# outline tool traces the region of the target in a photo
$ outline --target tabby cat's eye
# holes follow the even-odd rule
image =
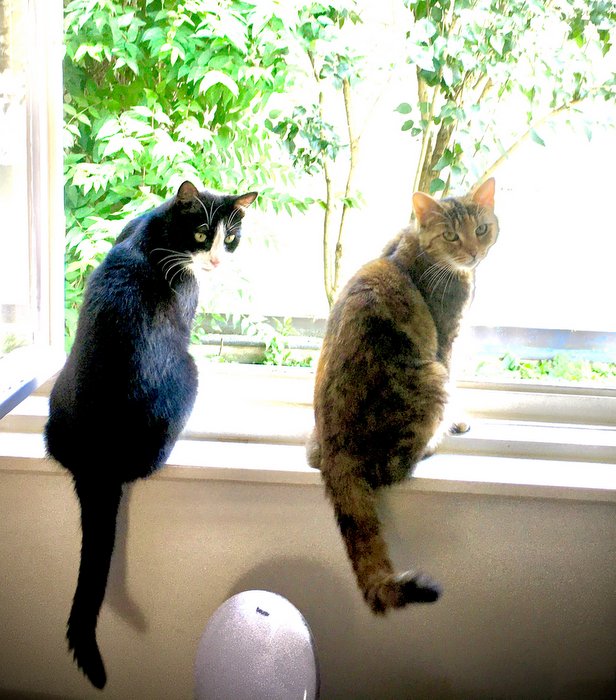
[[[205,241],[206,239],[206,234],[202,232],[195,232],[194,237],[197,242],[201,243]]]
[[[459,238],[458,234],[452,231],[448,230],[443,233],[443,237],[448,241],[451,242],[457,241]]]
[[[235,234],[228,234],[225,238],[224,240],[226,244],[228,244],[232,243],[235,239]]]
[[[475,234],[478,236],[482,236],[486,234],[488,230],[488,228],[487,224],[480,224],[475,230]]]

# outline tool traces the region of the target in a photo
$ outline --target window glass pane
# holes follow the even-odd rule
[[[34,320],[31,311],[31,288],[28,219],[26,105],[26,39],[29,35],[26,25],[26,3],[22,0],[0,0],[0,208],[4,221],[0,229],[0,357],[18,347],[30,344],[33,339]]]
[[[566,363],[615,360],[616,318],[604,304],[614,293],[612,269],[616,246],[605,212],[612,193],[615,132],[603,127],[614,120],[613,97],[606,103],[614,55],[604,40],[613,21],[596,16],[584,37],[572,33],[563,13],[529,9],[529,29],[516,33],[516,52],[539,46],[541,69],[535,77],[532,62],[505,59],[501,37],[484,42],[498,68],[473,73],[474,65],[489,66],[464,51],[463,66],[443,64],[443,91],[432,96],[432,110],[426,95],[436,86],[416,41],[430,45],[443,11],[435,7],[434,23],[419,16],[421,3],[382,4],[361,0],[350,3],[363,20],[329,6],[309,6],[298,27],[294,11],[269,24],[250,2],[232,12],[221,2],[215,15],[239,30],[269,27],[266,31],[245,32],[252,46],[238,68],[231,60],[207,63],[212,72],[195,92],[196,77],[207,64],[200,47],[214,4],[181,5],[178,16],[173,2],[135,4],[116,33],[104,30],[106,9],[82,11],[80,3],[67,4],[65,75],[66,100],[67,324],[71,343],[86,276],[106,252],[126,219],[157,202],[169,178],[194,172],[209,186],[246,182],[262,196],[248,214],[243,242],[227,271],[207,278],[202,287],[203,313],[199,315],[194,339],[230,359],[216,330],[226,335],[243,333],[274,349],[275,360],[284,360],[287,337],[308,330],[321,335],[330,308],[323,284],[324,267],[337,268],[336,281],[328,290],[330,301],[359,266],[379,255],[387,242],[410,220],[413,188],[441,192],[446,182],[426,179],[427,170],[452,181],[450,194],[461,194],[489,173],[496,176],[500,240],[478,271],[476,299],[467,319],[476,330],[465,373],[473,375],[485,355],[506,366],[563,355],[554,371],[543,366],[541,379],[565,379],[580,372]],[[266,66],[276,77],[253,106],[247,131],[241,116],[254,86],[240,82],[248,75],[260,76]],[[477,28],[485,18],[485,4],[450,4],[465,20],[451,22],[451,51],[470,37],[456,33],[476,9]],[[427,151],[451,120],[456,121],[456,143],[424,160]],[[454,81],[462,92],[472,84],[483,88],[454,112],[446,94]],[[302,31],[317,31],[320,50],[307,54]],[[186,39],[170,45],[165,38],[165,26],[181,27]],[[594,68],[570,95],[572,76],[594,64]],[[285,67],[269,63],[283,46]],[[351,178],[352,131],[358,155]],[[216,73],[221,83],[213,90],[206,86]],[[607,368],[607,381],[616,382],[616,370]],[[252,133],[261,134],[262,144],[249,142]],[[347,67],[354,76],[343,89]],[[421,162],[425,166],[421,179],[414,173]],[[344,235],[334,246],[343,220]],[[342,51],[350,55],[337,67]],[[549,63],[554,57],[565,72]],[[334,33],[318,28],[338,26]]]
[[[61,122],[61,37],[62,5],[60,0],[0,0],[0,211],[3,215],[0,230],[0,417],[54,372],[61,360],[62,302],[62,233],[61,145],[58,138]]]

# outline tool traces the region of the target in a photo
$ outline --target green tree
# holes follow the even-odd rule
[[[315,2],[297,6],[294,19],[289,26],[289,34],[298,58],[295,81],[298,88],[295,94],[304,96],[289,114],[275,112],[271,117],[270,125],[273,131],[281,137],[288,148],[295,166],[302,172],[322,177],[324,196],[316,200],[323,210],[323,229],[322,240],[324,289],[329,305],[333,304],[340,284],[342,260],[347,230],[346,222],[349,209],[358,206],[359,198],[355,183],[362,131],[359,125],[354,102],[354,91],[356,84],[363,80],[366,63],[353,39],[352,27],[362,22],[356,0],[339,0],[331,3]],[[315,94],[313,103],[308,105],[305,96],[307,92]],[[336,112],[343,114],[341,119],[336,118]]]
[[[616,24],[616,13],[613,3],[593,0],[556,0],[552,2],[485,0],[404,0],[408,11],[409,25],[407,34],[408,60],[416,69],[416,94],[397,108],[406,118],[401,128],[421,141],[420,155],[412,190],[447,193],[453,185],[470,185],[491,175],[527,138],[544,145],[545,128],[560,116],[583,126],[578,113],[581,106],[596,98],[613,101],[616,94],[615,74],[605,59],[611,48],[611,40]]]
[[[197,184],[233,192],[258,189],[274,211],[289,205],[305,211],[307,203],[284,192],[278,184],[290,175],[290,163],[282,156],[278,138],[265,127],[263,118],[270,96],[286,90],[288,75],[285,42],[275,0],[252,4],[236,0],[111,0],[71,0],[65,3],[65,187],[67,234],[66,267],[66,296],[67,328],[70,336],[74,328],[85,280],[93,266],[106,253],[126,219],[155,206],[172,193],[183,179],[192,179]]]

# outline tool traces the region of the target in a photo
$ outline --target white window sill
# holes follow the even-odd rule
[[[409,490],[616,502],[616,392],[604,391],[594,396],[585,391],[559,392],[551,389],[524,392],[466,386],[461,396],[473,418],[471,431],[466,435],[447,438],[436,455],[418,465],[412,478],[398,488]],[[320,485],[320,474],[307,465],[303,444],[312,426],[311,398],[314,375],[304,370],[283,370],[264,367],[206,364],[201,367],[200,393],[193,414],[167,465],[154,479],[204,479],[314,485]],[[48,381],[0,422],[0,471],[64,474],[53,461],[46,459],[41,431],[47,416]]]
[[[61,368],[64,361],[64,354],[47,347],[39,347],[34,345],[16,349],[0,359],[0,419],[16,407],[33,392],[37,389],[52,375]]]

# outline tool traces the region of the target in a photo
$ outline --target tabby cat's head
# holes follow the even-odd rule
[[[200,192],[190,181],[185,181],[179,188],[177,193],[171,202],[170,211],[174,223],[169,229],[169,235],[174,239],[167,241],[169,248],[188,261],[193,270],[209,272],[219,266],[229,254],[235,251],[239,244],[241,236],[241,223],[244,216],[244,211],[257,197],[256,191],[240,195],[228,195],[206,190]]]
[[[416,192],[413,196],[413,206],[417,218],[419,239],[422,250],[438,265],[456,271],[471,271],[486,255],[489,249],[496,240],[498,233],[498,221],[494,213],[495,180],[490,178],[474,191],[465,196],[446,198],[439,201],[422,192]]]

